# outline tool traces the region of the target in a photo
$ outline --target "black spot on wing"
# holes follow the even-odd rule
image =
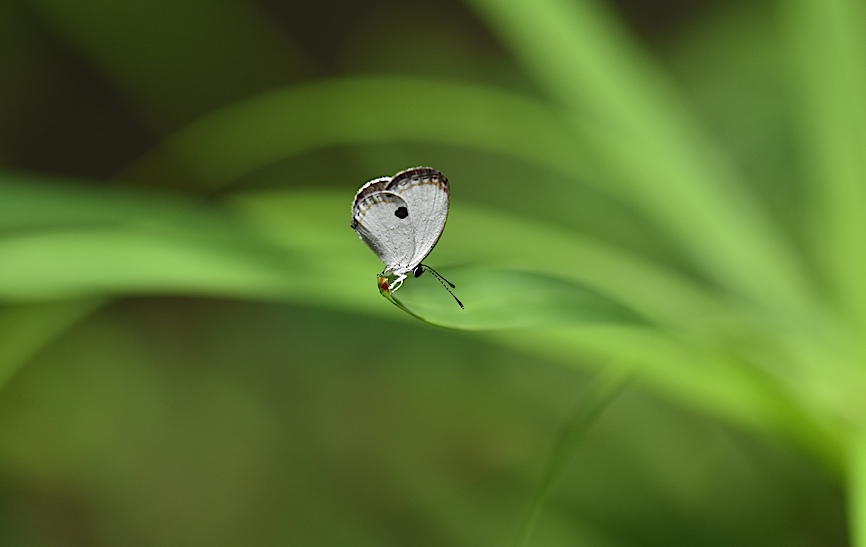
[[[397,218],[404,219],[408,216],[408,211],[406,207],[402,206],[401,206],[396,209],[394,214]]]

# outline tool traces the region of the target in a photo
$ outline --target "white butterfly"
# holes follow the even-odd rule
[[[450,207],[450,193],[448,179],[438,170],[428,167],[415,167],[398,172],[392,177],[381,177],[365,183],[357,193],[353,201],[351,226],[363,240],[387,266],[380,276],[393,275],[397,277],[387,288],[392,292],[400,288],[410,272],[417,278],[425,270],[429,270],[442,282],[454,286],[422,262],[434,248],[444,229]],[[455,300],[463,307],[462,303],[455,296]]]

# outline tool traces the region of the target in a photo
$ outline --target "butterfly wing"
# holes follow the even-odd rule
[[[353,218],[351,226],[362,239],[386,265],[387,269],[398,273],[407,271],[415,252],[415,231],[408,215],[409,207],[406,201],[395,193],[383,189],[391,179],[387,177],[371,181],[359,190],[353,205]]]
[[[408,269],[413,269],[425,259],[436,245],[444,229],[450,205],[450,191],[447,178],[439,171],[429,167],[415,167],[397,173],[387,184],[386,189],[404,200],[409,211],[408,223],[414,230],[414,248],[409,259],[405,264]]]

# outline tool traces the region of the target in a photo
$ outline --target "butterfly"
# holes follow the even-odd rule
[[[353,202],[351,227],[386,266],[380,277],[396,276],[388,286],[388,291],[393,292],[400,288],[409,274],[419,277],[425,271],[430,271],[463,308],[463,304],[448,287],[455,287],[435,271],[422,263],[436,245],[444,229],[450,206],[450,191],[448,179],[439,171],[430,167],[415,167],[401,171],[390,177],[382,177],[371,180],[362,186],[356,194]]]

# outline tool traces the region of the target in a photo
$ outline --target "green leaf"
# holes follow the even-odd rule
[[[455,292],[466,307],[462,310],[435,278],[430,274],[414,279],[407,279],[399,290],[392,295],[393,299],[410,313],[431,324],[463,330],[498,330],[599,322],[637,324],[642,322],[636,313],[595,290],[575,282],[540,273],[492,266],[466,266],[462,267],[441,268],[441,273],[456,284]]]

